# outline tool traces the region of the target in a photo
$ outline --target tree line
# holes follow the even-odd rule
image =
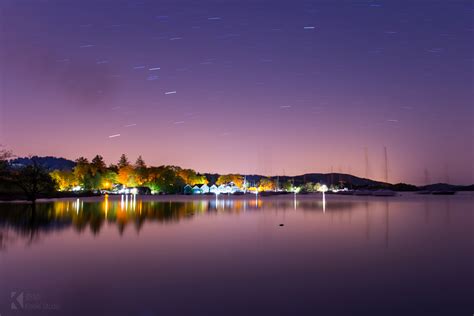
[[[55,170],[50,173],[51,176],[58,185],[58,189],[64,191],[70,190],[77,186],[84,190],[111,190],[115,185],[119,184],[125,187],[147,187],[155,193],[178,193],[182,191],[183,187],[187,184],[195,185],[208,183],[207,177],[191,169],[185,169],[175,166],[161,166],[157,167],[147,166],[141,155],[136,159],[135,163],[131,163],[125,154],[122,154],[117,163],[107,166],[102,156],[96,155],[90,162],[87,158],[81,157],[75,161],[76,164],[73,170]]]
[[[75,165],[72,170],[47,170],[39,161],[39,157],[29,157],[31,163],[20,166],[14,166],[8,163],[13,156],[11,152],[1,149],[0,154],[0,192],[10,191],[15,189],[21,191],[28,200],[34,201],[40,196],[59,191],[69,191],[78,190],[88,192],[97,192],[115,189],[119,186],[130,188],[137,187],[145,187],[155,194],[171,194],[182,193],[185,185],[201,185],[211,183],[205,174],[201,174],[192,169],[186,169],[176,166],[165,165],[156,167],[147,165],[140,155],[133,164],[124,153],[122,154],[116,164],[107,165],[101,155],[97,155],[90,160],[82,156],[75,160]],[[213,179],[217,186],[232,183],[241,188],[245,188],[249,190],[270,191],[281,189],[288,191],[299,190],[309,192],[317,191],[319,184],[307,183],[296,189],[291,181],[280,183],[275,179],[262,177],[255,183],[246,183],[244,176],[237,174],[225,174]]]

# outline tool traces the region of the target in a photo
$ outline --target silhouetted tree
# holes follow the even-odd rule
[[[130,166],[130,163],[128,159],[125,154],[122,154],[117,165],[119,169],[125,167]]]
[[[109,170],[113,172],[118,173],[119,168],[118,167],[117,165],[111,163],[108,167]]]
[[[94,175],[98,173],[104,173],[107,168],[105,163],[103,157],[99,155],[96,155],[92,160],[90,166],[92,174],[93,175]]]
[[[148,176],[147,167],[141,155],[137,158],[137,159],[135,163],[135,167],[136,181],[137,185],[143,185],[147,180]]]
[[[7,181],[11,182],[14,185],[22,190],[25,195],[26,199],[34,203],[35,203],[39,195],[45,193],[49,193],[54,192],[56,184],[46,170],[38,163],[36,159],[32,158],[32,164],[24,167],[16,171],[11,171],[7,177]]]
[[[8,165],[8,159],[12,158],[13,156],[13,154],[9,151],[5,149],[0,149],[0,175],[1,177],[1,173],[5,171],[7,169]],[[1,144],[0,146],[1,148]]]
[[[146,165],[141,155],[137,158],[137,159],[135,163],[135,168],[146,168]]]

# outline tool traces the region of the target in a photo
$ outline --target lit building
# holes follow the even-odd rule
[[[196,184],[192,189],[192,194],[202,194],[201,188],[199,188]]]
[[[210,193],[217,194],[219,193],[218,187],[214,184],[210,186],[209,191]]]
[[[201,189],[201,193],[204,194],[208,194],[210,191],[210,189],[208,185],[204,184],[199,188]]]

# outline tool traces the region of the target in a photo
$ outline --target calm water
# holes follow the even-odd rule
[[[118,197],[57,201],[39,204],[34,214],[29,206],[21,204],[0,204],[0,315],[90,315],[362,315],[472,315],[474,311],[474,255],[473,194],[461,194],[454,196],[425,196],[408,194],[403,196],[386,198],[328,196],[324,206],[320,196],[309,196],[253,199],[249,198],[191,200],[183,197],[173,201],[148,197],[122,200]]]

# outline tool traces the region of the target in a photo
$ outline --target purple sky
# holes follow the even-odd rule
[[[3,0],[0,5],[0,83],[0,143],[20,156],[31,154],[61,156],[72,159],[100,154],[109,162],[115,162],[123,152],[133,160],[141,153],[148,164],[174,164],[204,172],[229,172],[294,175],[309,172],[344,172],[384,180],[384,147],[388,149],[389,181],[425,184],[425,168],[430,182],[473,183],[473,71],[473,6],[471,1],[209,1],[33,1]],[[364,147],[368,153],[368,170],[365,161]]]

